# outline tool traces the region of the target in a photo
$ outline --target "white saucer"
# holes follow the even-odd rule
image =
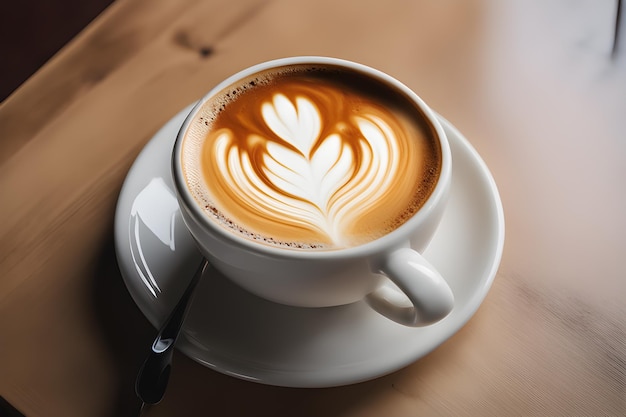
[[[494,181],[484,162],[464,137],[446,120],[440,119],[451,144],[453,160],[453,176],[450,202],[436,235],[424,255],[446,278],[455,295],[456,305],[451,314],[440,322],[424,328],[408,328],[382,317],[363,302],[338,307],[313,309],[290,307],[273,303],[249,294],[212,269],[207,272],[200,283],[177,348],[195,360],[222,373],[267,384],[296,387],[325,387],[356,383],[389,373],[406,366],[430,352],[459,330],[473,315],[488,292],[500,262],[504,240],[504,221],[501,201]],[[170,154],[178,130],[189,111],[190,106],[170,120],[143,149],[129,172],[120,194],[115,221],[115,239],[118,261],[125,284],[137,305],[155,327],[162,322],[181,294],[201,259],[181,219],[170,173]]]

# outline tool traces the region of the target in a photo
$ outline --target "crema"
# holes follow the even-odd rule
[[[212,221],[230,232],[263,244],[292,249],[334,250],[363,244],[381,237],[399,227],[422,207],[436,185],[441,169],[441,151],[434,130],[420,109],[402,92],[368,75],[338,67],[295,65],[258,73],[224,89],[205,102],[189,125],[182,143],[182,165],[186,184],[197,202]]]

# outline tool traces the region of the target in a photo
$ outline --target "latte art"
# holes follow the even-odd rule
[[[422,157],[433,154],[433,145],[422,128],[410,122],[410,115],[392,108],[378,97],[371,97],[349,85],[341,85],[305,71],[296,71],[271,78],[269,82],[261,78],[224,93],[225,99],[214,102],[197,116],[195,130],[191,129],[189,144],[185,144],[183,158],[190,160],[185,166],[190,188],[209,215],[225,227],[249,238],[269,244],[294,248],[317,248],[332,249],[352,246],[375,239],[395,229],[416,211],[430,193],[438,174],[437,157]]]
[[[232,130],[225,128],[216,132],[214,162],[223,176],[225,189],[229,190],[229,197],[239,205],[250,208],[263,220],[278,222],[286,226],[306,229],[337,246],[345,245],[345,229],[349,229],[363,213],[358,208],[371,206],[388,187],[398,168],[398,143],[393,133],[383,120],[372,114],[366,114],[343,121],[347,126],[337,126],[338,131],[322,137],[322,122],[319,110],[310,97],[298,96],[291,100],[282,94],[276,94],[271,102],[265,102],[261,108],[263,120],[276,137],[268,138],[252,134],[244,141],[237,141]],[[359,135],[355,138],[347,137],[353,132]]]

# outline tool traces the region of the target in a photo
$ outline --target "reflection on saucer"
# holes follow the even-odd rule
[[[129,222],[129,237],[130,251],[135,268],[141,280],[155,298],[161,290],[147,262],[141,241],[146,240],[145,234],[139,231],[145,229],[139,226],[144,225],[149,232],[172,251],[175,251],[175,217],[179,209],[178,203],[174,194],[165,183],[162,178],[152,178],[148,185],[139,192],[133,202],[131,208]]]

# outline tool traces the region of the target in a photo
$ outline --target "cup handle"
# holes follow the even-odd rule
[[[432,324],[444,318],[451,312],[454,305],[454,296],[449,286],[436,269],[419,253],[409,248],[401,248],[387,254],[376,264],[374,269],[388,277],[408,298],[412,305],[407,306],[406,300],[393,288],[382,286],[367,296],[367,302],[374,310],[390,319],[406,326],[417,327]]]

